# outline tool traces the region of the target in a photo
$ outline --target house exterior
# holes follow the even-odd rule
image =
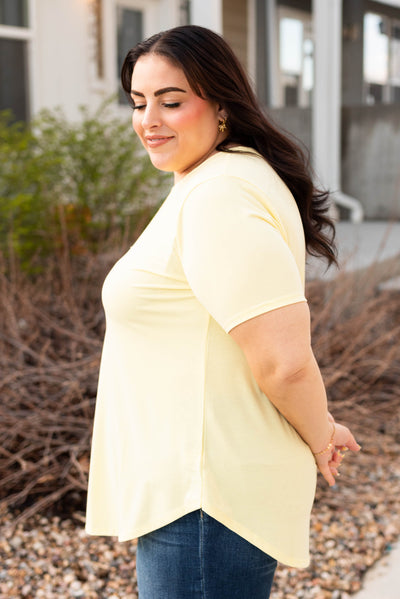
[[[94,109],[105,99],[116,93],[114,109],[123,116],[129,113],[118,83],[120,65],[127,50],[140,40],[158,31],[181,24],[192,23],[208,27],[222,34],[231,44],[249,73],[260,99],[273,119],[298,138],[310,149],[315,170],[323,184],[336,191],[336,201],[344,216],[354,219],[400,219],[400,0],[0,0],[0,109],[11,108],[18,119],[27,120],[41,109],[61,107],[68,118],[79,119],[79,106],[84,105]]]

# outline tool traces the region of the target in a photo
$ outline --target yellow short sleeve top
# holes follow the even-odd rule
[[[309,563],[309,518],[315,490],[316,468],[310,449],[259,388],[239,347],[227,332],[236,325],[254,316],[292,303],[303,302],[305,252],[303,231],[297,207],[289,190],[265,160],[252,150],[237,147],[234,152],[214,154],[177,183],[140,238],[109,272],[103,287],[106,328],[99,378],[90,467],[86,529],[89,534],[117,536],[122,541],[138,537],[199,508],[283,563],[301,568]]]

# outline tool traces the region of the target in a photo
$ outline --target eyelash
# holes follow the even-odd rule
[[[166,108],[176,108],[180,106],[180,102],[177,102],[173,103],[165,103],[161,106],[163,106]],[[145,105],[134,105],[132,106],[133,110],[142,110],[147,106]]]

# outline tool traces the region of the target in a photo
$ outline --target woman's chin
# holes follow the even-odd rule
[[[158,170],[166,172],[173,172],[173,168],[170,162],[162,157],[162,156],[155,154],[149,153],[149,156],[152,163],[154,167]]]

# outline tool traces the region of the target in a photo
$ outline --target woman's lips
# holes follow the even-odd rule
[[[165,143],[169,142],[172,138],[172,136],[168,137],[166,136],[154,136],[152,137],[146,137],[146,142],[148,147],[151,148],[155,148],[165,144]]]

